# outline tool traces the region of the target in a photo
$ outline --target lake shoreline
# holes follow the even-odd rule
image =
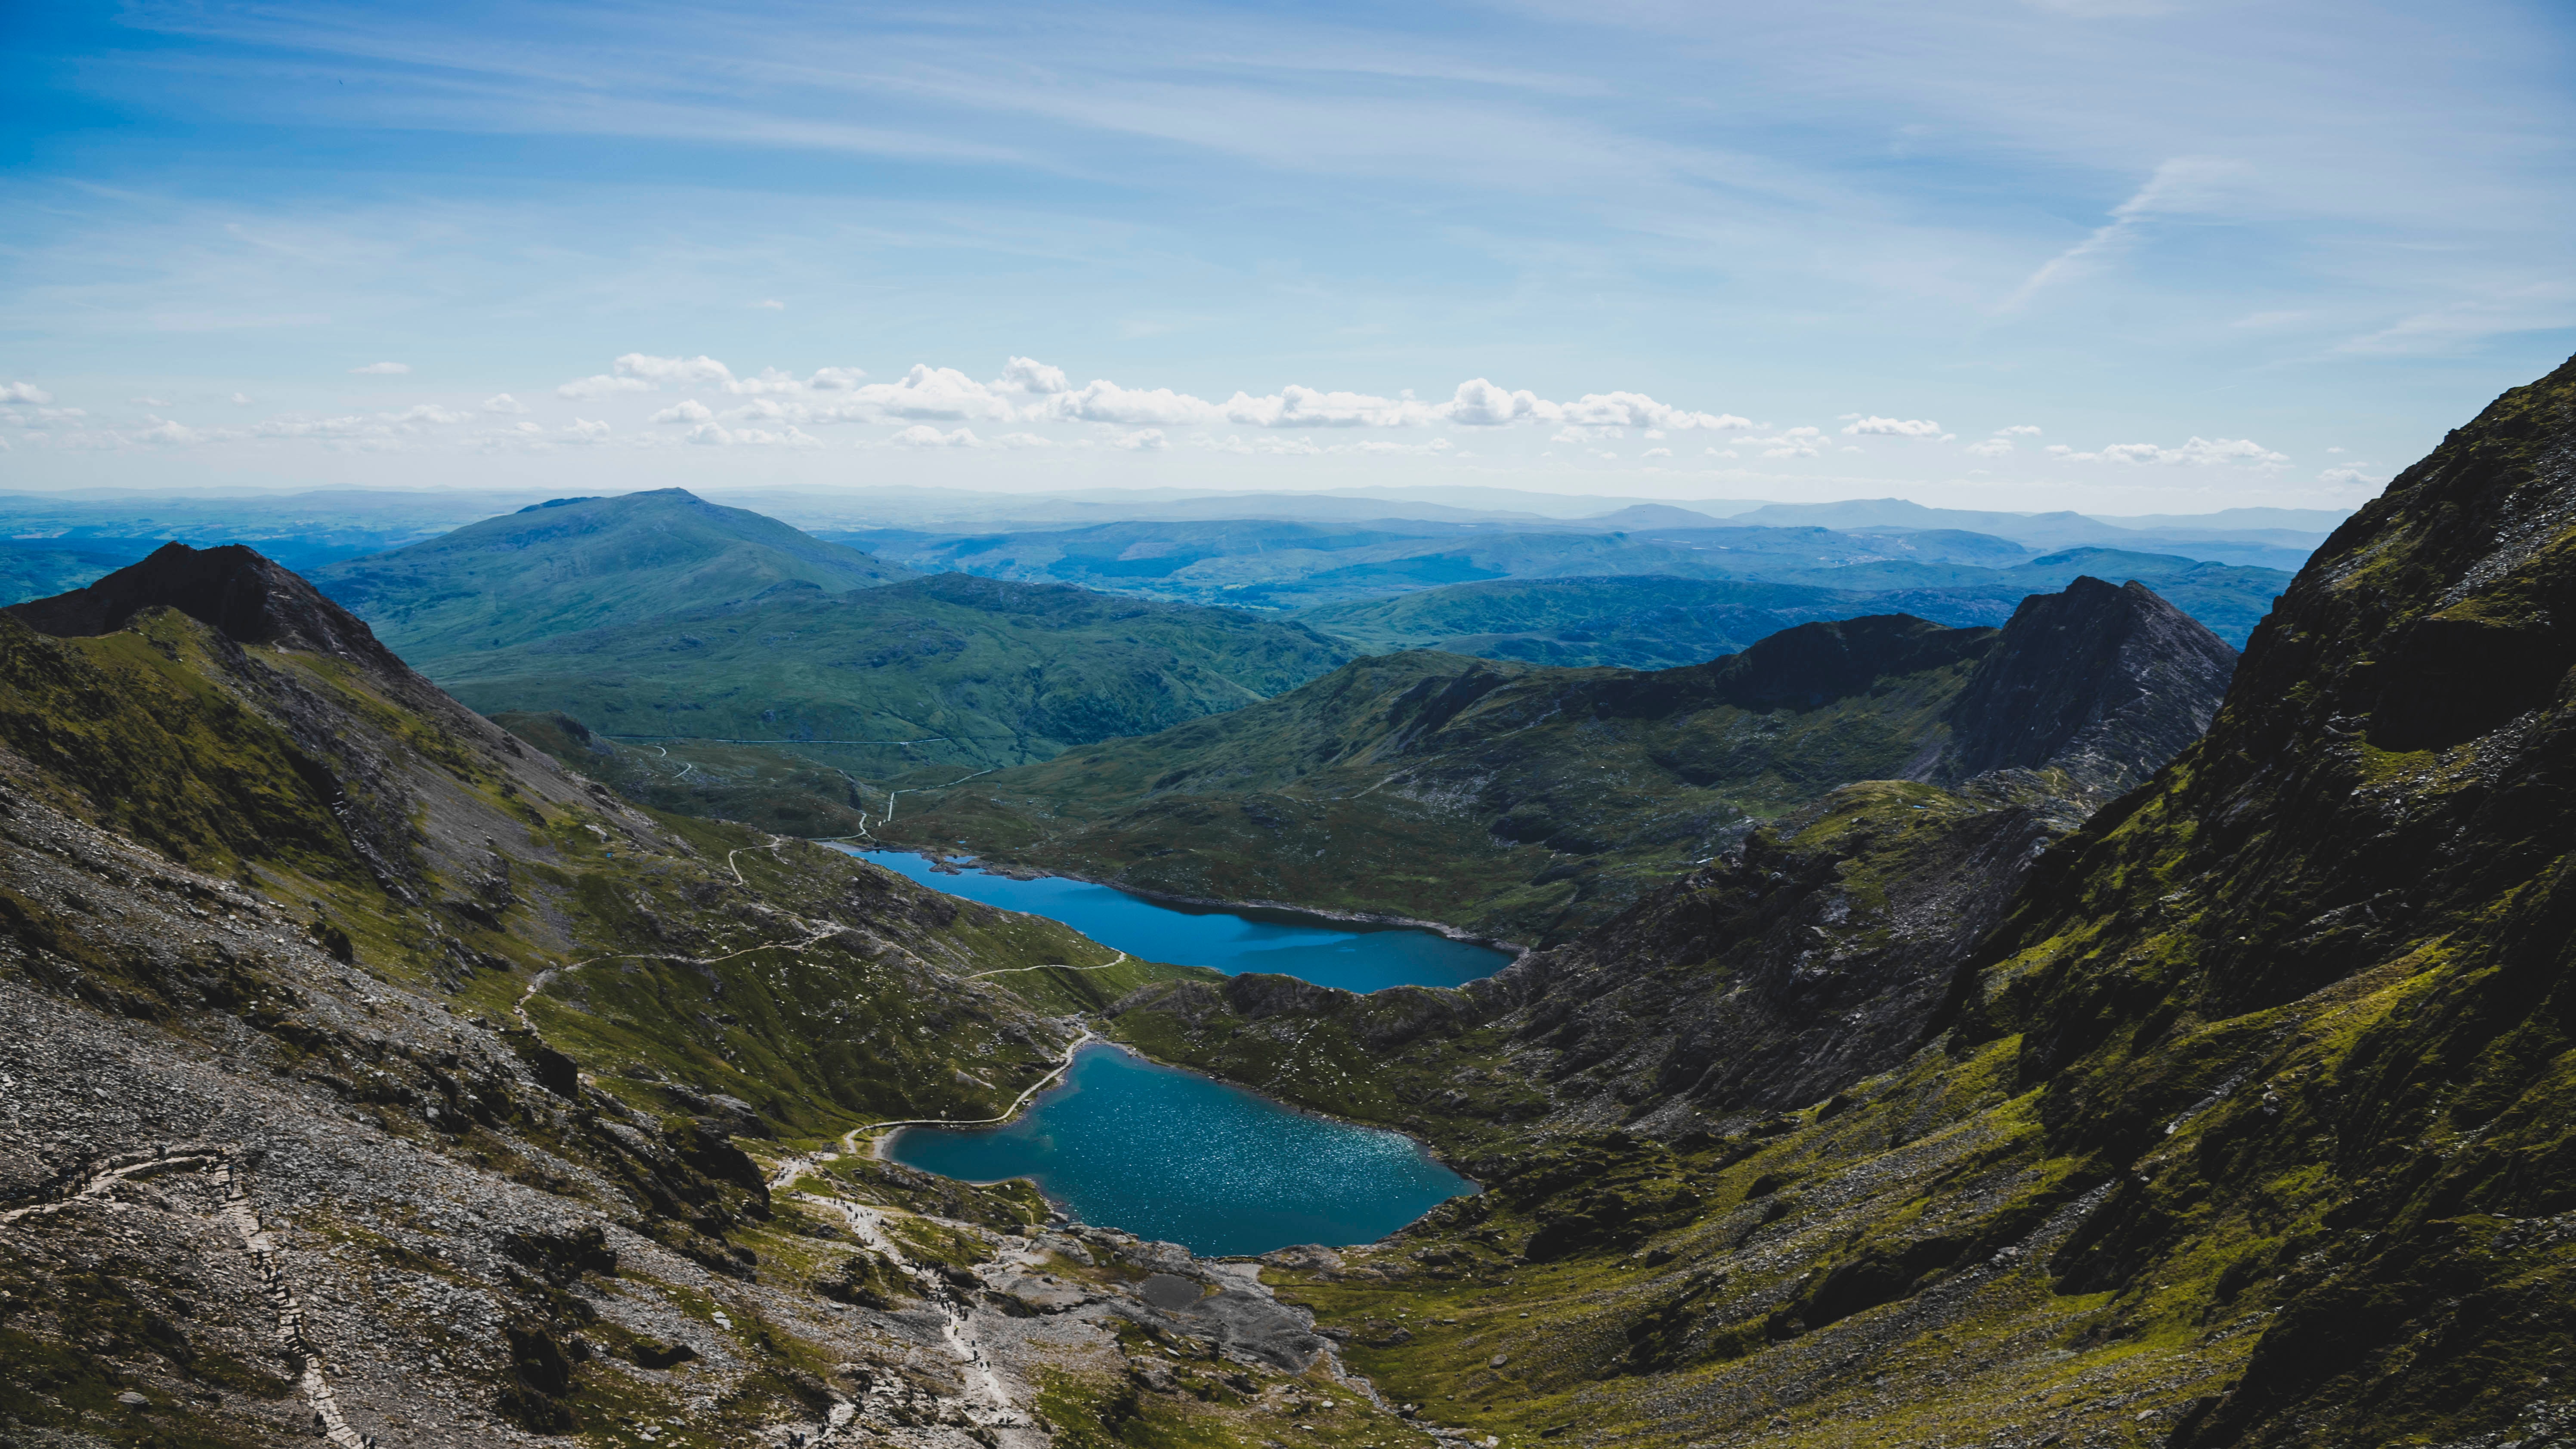
[[[1352,1118],[1278,1098],[1256,1086],[1196,1066],[1164,1061],[1128,1042],[1097,1034],[1084,1047],[1096,1046],[1126,1055],[1143,1063],[1232,1088],[1290,1114],[1334,1126],[1384,1133],[1409,1141],[1424,1157],[1446,1170],[1471,1189],[1464,1196],[1482,1195],[1488,1187],[1446,1156],[1433,1142],[1400,1126]],[[870,1139],[868,1157],[979,1187],[1024,1181],[1071,1223],[1135,1231],[1113,1223],[1092,1223],[1074,1211],[1072,1203],[1047,1191],[1032,1174],[1020,1174],[981,1179],[955,1176],[899,1159],[890,1154],[892,1143],[905,1133],[916,1130],[967,1134],[999,1131],[1023,1119],[1072,1081],[1069,1069],[1065,1081],[1035,1096],[1006,1122],[949,1128],[936,1124],[910,1124]],[[1381,1242],[1412,1225],[1410,1221],[1368,1242]],[[1367,1246],[1356,1244],[1324,1244],[1330,1248]]]
[[[964,873],[969,869],[1013,880],[1065,879],[1098,886],[1159,905],[1192,907],[1223,912],[1260,911],[1310,918],[1320,922],[1416,930],[1505,955],[1515,962],[1534,951],[1534,947],[1477,933],[1448,923],[1382,913],[1346,910],[1278,901],[1228,899],[1182,895],[1067,871],[963,857],[974,862],[971,866],[950,865],[948,858],[931,850],[880,844],[876,850],[919,856],[937,873]],[[865,853],[853,846],[853,853]]]

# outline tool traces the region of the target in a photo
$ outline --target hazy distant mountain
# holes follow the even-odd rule
[[[1805,504],[1770,504],[1732,518],[1737,525],[1827,527],[1846,531],[1956,529],[1998,536],[2042,550],[2092,546],[2179,554],[2208,561],[2295,570],[2342,516],[2326,510],[2237,509],[2209,515],[2159,515],[2117,519],[2092,517],[2069,511],[2025,513],[1932,508],[1900,498]]]
[[[315,585],[370,624],[387,644],[416,666],[450,655],[496,648],[677,611],[741,602],[781,583],[804,583],[834,593],[911,578],[912,571],[746,510],[710,504],[679,488],[609,497],[555,500],[472,524],[423,543],[313,571]]]

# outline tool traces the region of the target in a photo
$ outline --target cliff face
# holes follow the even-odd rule
[[[2089,787],[2113,794],[2134,786],[2202,735],[2220,705],[2238,660],[2235,649],[2135,580],[2120,588],[2087,576],[2060,592],[2023,599],[1998,643],[1949,712],[1954,735],[1936,777],[1952,782],[1999,769],[2060,767]]]

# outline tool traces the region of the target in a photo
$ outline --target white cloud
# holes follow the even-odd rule
[[[36,404],[48,404],[54,400],[53,394],[22,381],[13,381],[0,385],[0,402]]]
[[[518,402],[510,393],[500,393],[486,400],[481,404],[481,410],[487,413],[498,414],[526,414],[529,410],[525,405]]]
[[[1054,393],[1027,410],[1030,420],[1046,419],[1123,425],[1158,424],[1165,426],[1226,421],[1225,413],[1207,401],[1169,389],[1131,390],[1104,379],[1096,379],[1081,388]]]
[[[759,310],[780,311],[785,310],[785,304],[777,299],[763,299],[748,304],[751,309]]]
[[[443,408],[433,404],[420,404],[401,413],[381,415],[388,422],[396,425],[423,423],[443,425],[468,421],[468,415]]]
[[[247,406],[254,404],[254,399],[243,393],[237,391],[231,395],[230,400],[234,405]]]
[[[1147,428],[1121,434],[1111,440],[1113,446],[1130,451],[1162,450],[1168,446],[1166,436],[1160,429]]]
[[[1639,393],[1618,392],[1602,394],[1586,394],[1570,403],[1556,405],[1563,421],[1594,426],[1649,427],[1676,430],[1724,431],[1752,428],[1750,420],[1730,414],[1714,414],[1673,407]]]
[[[2043,429],[2035,425],[2014,425],[1995,430],[1995,436],[2002,437],[2030,436],[2035,437],[2041,435]]]
[[[1442,405],[1443,420],[1469,426],[1501,426],[1523,418],[1537,419],[1542,406],[1553,412],[1554,405],[1544,403],[1531,392],[1505,390],[1482,377],[1458,385],[1450,403]]]
[[[654,413],[649,420],[654,423],[699,423],[708,421],[714,416],[713,412],[698,400],[691,398]]]
[[[165,408],[173,405],[169,400],[150,396],[137,396],[128,399],[130,404],[151,408]],[[5,394],[0,394],[0,400],[5,400]]]
[[[982,446],[981,440],[968,428],[960,427],[946,434],[928,424],[917,424],[899,431],[889,441],[896,445],[911,448],[976,448]]]
[[[798,394],[808,391],[810,384],[772,368],[765,368],[761,373],[753,377],[741,379],[728,386],[728,391],[746,395],[777,394]]]
[[[562,384],[556,388],[557,395],[568,398],[598,398],[624,392],[653,391],[667,385],[714,385],[732,389],[736,381],[729,367],[705,355],[694,358],[662,357],[631,352],[615,359],[611,372]]]
[[[611,434],[611,425],[605,421],[584,420],[576,417],[574,422],[562,429],[562,439],[569,443],[588,445],[605,443]]]
[[[808,386],[815,391],[849,390],[855,387],[869,375],[862,369],[833,367],[826,367],[817,370],[809,380]]]
[[[2289,462],[2287,456],[2264,448],[2250,439],[2204,439],[2195,435],[2179,448],[2166,448],[2147,443],[2112,445],[2099,450],[2105,460],[2126,463],[2150,463],[2183,466],[2215,466],[2233,463],[2280,465]]]
[[[1672,450],[1663,446],[1646,450],[1640,457],[1647,458],[1668,458],[1672,456]]]
[[[1846,435],[1890,436],[1908,438],[1939,437],[1943,431],[1939,423],[1929,420],[1912,420],[1868,415],[1852,422],[1841,430]]]
[[[1012,356],[1008,360],[996,387],[1017,391],[1046,395],[1067,392],[1070,386],[1066,375],[1062,369],[1026,357]]]
[[[1964,451],[1972,456],[1983,457],[2000,457],[2013,454],[2016,450],[2015,446],[2011,441],[2001,438],[1992,438],[1968,446]]]
[[[206,440],[205,434],[173,421],[155,418],[147,428],[125,435],[129,440],[145,444],[179,445],[191,444]]]
[[[2388,481],[2387,477],[2374,475],[2357,468],[2344,467],[2324,470],[2315,476],[2318,482],[2341,486],[2382,486]]]
[[[821,441],[793,426],[780,430],[754,429],[728,429],[717,422],[700,423],[686,435],[686,442],[709,446],[764,446],[798,448],[821,448]]]
[[[352,375],[376,375],[391,376],[406,375],[412,371],[409,365],[390,361],[380,361],[351,369]]]
[[[654,384],[641,379],[602,374],[557,385],[555,392],[560,397],[571,399],[597,399],[625,392],[654,391]]]
[[[1746,439],[1748,444],[1763,448],[1763,457],[1777,458],[1817,456],[1823,437],[1822,430],[1814,427],[1799,427],[1785,430],[1773,437]]]
[[[994,441],[996,445],[1004,448],[1018,450],[1054,448],[1060,445],[1055,440],[1042,435],[1024,432],[1010,432],[1002,435]]]
[[[1429,409],[1420,403],[1349,392],[1324,392],[1291,383],[1277,394],[1256,399],[1238,391],[1222,408],[1227,421],[1243,425],[1270,428],[1402,426],[1428,419]]]

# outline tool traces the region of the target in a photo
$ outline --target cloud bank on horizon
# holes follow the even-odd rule
[[[1000,488],[1468,483],[1631,496],[1797,498],[1892,492],[1959,506],[2171,511],[2358,502],[2475,404],[2576,351],[2576,17],[2557,7],[2472,0],[2451,7],[2029,3],[1343,7],[995,4],[955,13],[567,4],[135,3],[111,13],[19,14],[0,56],[28,138],[0,177],[11,266],[0,278],[0,448],[22,486],[437,485],[471,475],[614,485],[890,482]]]

